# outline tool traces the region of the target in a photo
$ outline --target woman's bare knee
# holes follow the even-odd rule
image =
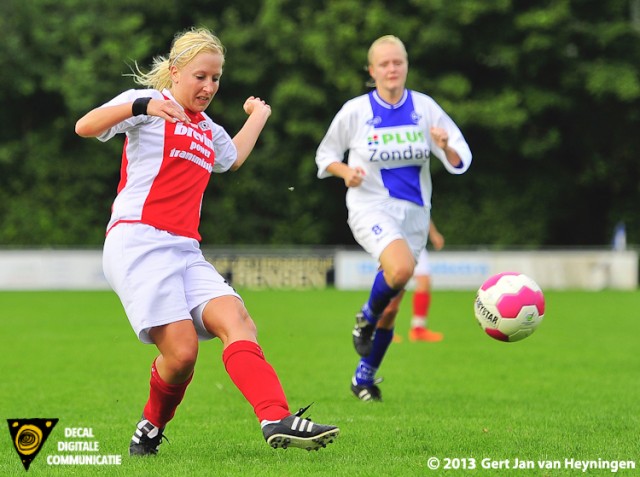
[[[208,331],[221,339],[225,346],[232,342],[242,340],[247,340],[257,342],[257,329],[255,324],[242,302],[234,297],[222,297],[210,301],[203,311],[203,321]]]
[[[149,331],[150,335],[161,355],[156,362],[156,366],[162,377],[169,382],[180,382],[189,377],[193,371],[197,359],[198,351],[198,341],[196,332],[190,319],[172,323],[154,328]]]
[[[198,354],[198,350],[197,346],[184,346],[179,348],[174,349],[169,353],[163,355],[166,364],[170,367],[177,373],[183,373],[191,371],[194,369]]]
[[[385,279],[391,288],[398,289],[403,288],[409,281],[412,277],[416,263],[411,251],[404,240],[395,240],[387,246],[380,256],[380,262],[384,273]]]
[[[399,267],[395,268],[388,273],[385,270],[385,279],[388,275],[388,281],[390,286],[395,289],[402,288],[409,282],[413,275],[413,268],[409,266],[404,267]]]

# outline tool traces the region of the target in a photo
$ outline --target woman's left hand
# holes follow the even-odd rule
[[[445,129],[438,127],[433,127],[430,129],[430,133],[433,143],[440,148],[444,150],[448,147],[448,140],[449,139],[447,131]]]
[[[263,100],[258,97],[249,96],[245,102],[243,106],[244,111],[249,115],[250,115],[256,112],[263,112],[267,114],[267,116],[271,114],[271,107]]]

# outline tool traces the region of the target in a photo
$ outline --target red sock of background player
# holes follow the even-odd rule
[[[191,381],[193,374],[185,383],[173,384],[166,383],[159,375],[156,368],[154,359],[151,369],[150,390],[150,395],[143,412],[144,417],[155,426],[161,428],[165,426],[173,417],[176,409],[182,400],[187,387]]]
[[[411,323],[411,328],[426,328],[427,324],[427,317],[430,305],[431,295],[429,292],[415,292],[413,298],[413,317]]]
[[[262,350],[258,344],[247,340],[232,342],[224,351],[222,357],[225,367],[231,379],[254,409],[255,413],[259,420],[277,421],[291,414],[280,381],[271,365],[265,360]]]

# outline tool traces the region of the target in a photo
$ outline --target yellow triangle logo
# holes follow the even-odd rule
[[[58,418],[35,418],[33,419],[7,419],[7,420],[12,441],[25,469],[28,470],[31,463],[35,458],[54,427],[58,423]]]

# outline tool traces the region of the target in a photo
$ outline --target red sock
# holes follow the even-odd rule
[[[157,427],[162,427],[173,418],[176,409],[182,400],[187,387],[191,381],[193,374],[185,383],[173,384],[166,383],[159,375],[156,368],[154,359],[151,369],[150,390],[150,395],[143,412],[145,418]]]
[[[290,415],[288,404],[280,382],[272,366],[265,359],[259,344],[246,340],[232,342],[224,351],[222,357],[226,369],[231,379],[247,400],[253,407],[255,413],[259,420],[278,420]]]
[[[426,318],[428,314],[430,304],[431,296],[430,292],[415,292],[413,299],[413,317],[422,317]]]

